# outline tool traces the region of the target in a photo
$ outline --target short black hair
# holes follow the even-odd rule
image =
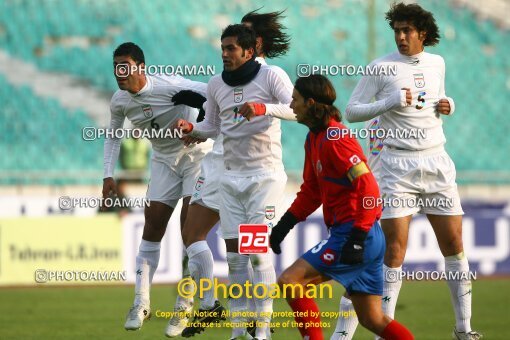
[[[132,42],[125,42],[118,46],[115,50],[113,54],[113,57],[122,56],[127,56],[131,57],[136,64],[145,63],[145,59],[143,51],[139,46]]]
[[[283,14],[285,10],[281,11],[266,13],[257,13],[260,8],[246,14],[241,21],[243,23],[250,23],[255,32],[257,37],[261,37],[263,42],[262,47],[263,52],[267,58],[272,58],[282,56],[286,54],[290,47],[290,37],[282,31],[287,28],[278,21],[284,18]]]
[[[316,127],[323,128],[327,127],[330,119],[333,119],[341,123],[341,113],[339,109],[333,105],[336,98],[336,92],[333,85],[325,76],[318,74],[314,74],[307,77],[301,77],[296,80],[295,85],[295,90],[306,100],[310,98],[314,99],[315,105],[310,108],[308,114],[312,115],[316,120]]]
[[[221,36],[221,41],[226,37],[237,37],[237,43],[243,50],[247,50],[253,47],[254,55],[256,54],[256,36],[255,31],[251,28],[241,24],[234,24],[226,27],[223,32]]]
[[[426,32],[426,36],[423,45],[426,46],[433,46],[439,43],[440,36],[438,27],[432,13],[415,4],[393,3],[389,11],[385,15],[386,19],[389,23],[390,26],[393,30],[395,22],[408,22],[415,26],[417,30]]]

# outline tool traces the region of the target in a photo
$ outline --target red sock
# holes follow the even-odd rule
[[[324,340],[322,332],[321,327],[312,327],[309,325],[316,324],[320,324],[320,320],[319,311],[318,307],[313,299],[309,298],[298,298],[289,303],[293,311],[296,312],[305,314],[305,316],[298,317],[297,315],[295,318],[296,322],[302,323],[301,327],[298,327],[300,332],[303,337],[308,336],[310,340]],[[312,318],[311,313],[313,311],[315,315]]]
[[[385,328],[380,336],[386,340],[412,340],[415,338],[414,337],[410,331],[404,326],[396,321],[397,320],[392,320]]]

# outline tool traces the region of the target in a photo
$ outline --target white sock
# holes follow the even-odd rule
[[[182,277],[185,278],[190,276],[189,265],[188,266],[189,259],[188,254],[186,249],[183,244],[182,255]]]
[[[259,296],[265,292],[270,292],[276,281],[276,276],[274,267],[272,261],[271,254],[267,253],[268,254],[256,254],[250,255],[251,261],[253,266],[254,276],[253,287],[254,285],[254,293],[253,293],[257,315],[257,325],[255,338],[265,339],[269,331],[269,325],[271,317],[260,315],[271,315],[273,311],[273,300],[268,295],[263,298],[255,298],[255,285],[265,285],[267,289],[258,288],[257,291]]]
[[[193,299],[191,298],[185,298],[178,294],[177,295],[176,301],[174,305],[174,309],[177,310],[187,309],[193,305]]]
[[[229,268],[229,279],[231,285],[236,284],[240,285],[244,291],[246,281],[249,281],[248,266],[249,256],[243,255],[237,253],[227,252],[227,260]],[[230,311],[231,313],[247,311],[247,298],[245,293],[243,292],[239,298],[233,298],[229,299],[230,305]],[[232,327],[232,339],[245,333],[246,327]],[[247,323],[246,317],[232,317],[232,323]]]
[[[247,299],[248,303],[248,310],[251,311],[256,311],[255,299],[253,296],[253,288],[250,293],[252,297],[251,299]],[[254,273],[253,266],[251,260],[248,263],[248,268],[249,280],[253,285],[254,279]],[[254,318],[253,321],[256,321]]]
[[[469,280],[448,280],[447,283],[450,290],[452,303],[454,308],[456,323],[456,329],[460,332],[471,332],[471,327],[470,323],[471,315],[471,310],[472,288],[471,281]],[[449,272],[466,273],[462,275],[468,278],[469,272],[469,263],[463,252],[457,255],[445,257],[445,272]]]
[[[191,298],[185,298],[178,294],[177,295],[176,301],[174,305],[174,309],[177,310],[188,309],[189,307],[193,306],[193,299]]]
[[[359,322],[353,306],[352,301],[344,296],[343,295],[340,301],[339,310],[340,314],[338,318],[335,330],[330,339],[331,340],[348,340],[352,339]]]
[[[209,281],[212,284],[214,278],[213,275],[213,271],[214,263],[212,253],[206,241],[199,241],[192,244],[186,249],[188,254],[189,259],[188,264],[190,274],[200,288],[200,280],[204,279]],[[203,297],[200,302],[200,309],[209,309],[213,307],[215,302],[214,293],[214,288],[203,292]]]
[[[139,251],[136,260],[135,298],[134,303],[135,305],[140,304],[150,305],[150,287],[153,277],[158,265],[159,261],[161,243],[148,241],[142,239],[139,247]]]
[[[186,298],[182,297],[179,293],[177,296],[176,301],[174,305],[174,310],[178,310],[187,309],[193,305],[193,298]],[[181,262],[182,270],[182,277],[183,279],[191,276],[189,271],[188,264],[189,261],[187,252],[183,244],[182,257],[182,264]]]
[[[396,305],[400,289],[402,285],[401,274],[402,270],[402,266],[394,268],[390,268],[383,264],[383,273],[384,277],[383,290],[382,305],[384,314],[388,315],[390,318],[394,319]]]

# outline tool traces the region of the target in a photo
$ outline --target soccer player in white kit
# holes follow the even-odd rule
[[[380,155],[380,167],[378,180],[385,202],[421,200],[421,204],[411,205],[385,204],[381,220],[387,244],[384,263],[384,277],[383,308],[386,314],[393,318],[397,299],[402,283],[402,266],[406,251],[409,226],[413,214],[420,212],[426,214],[436,235],[440,249],[445,259],[445,272],[469,273],[469,264],[463,251],[462,236],[462,210],[455,180],[455,166],[444,149],[445,137],[443,132],[441,115],[452,115],[455,107],[453,100],[445,95],[445,64],[442,57],[424,51],[424,46],[433,46],[439,42],[439,31],[432,14],[416,4],[399,3],[392,6],[385,16],[393,30],[398,51],[374,61],[372,65],[397,67],[397,75],[364,76],[355,88],[346,110],[346,118],[351,122],[359,122],[379,117],[379,127],[387,132]],[[478,339],[482,336],[471,329],[471,281],[466,279],[447,281],[455,314],[456,323],[452,335],[453,339]],[[350,318],[346,323],[342,339],[351,339],[358,321]],[[398,130],[404,133],[406,129],[423,129],[424,134],[413,134],[418,137],[404,139],[397,136]],[[435,200],[440,204],[422,204]],[[335,333],[331,339],[340,339]],[[348,302],[343,306],[348,309]],[[375,96],[375,102],[370,102]]]
[[[171,215],[179,199],[183,196],[183,207],[181,213],[181,224],[183,225],[193,186],[200,170],[200,161],[211,148],[210,142],[196,146],[184,147],[178,137],[174,138],[150,138],[153,149],[151,164],[151,177],[146,196],[150,201],[150,206],[145,207],[145,224],[136,264],[135,300],[126,320],[125,327],[128,331],[141,328],[144,320],[150,317],[150,286],[159,261],[160,245]],[[187,89],[205,94],[206,84],[171,75],[146,75],[143,71],[145,64],[144,54],[140,47],[133,43],[123,43],[115,50],[113,56],[115,74],[119,89],[112,97],[110,129],[121,129],[126,118],[137,128],[146,130],[158,137],[157,131],[165,131],[178,119],[185,118],[195,121],[198,115],[197,110],[182,105],[176,106],[171,102],[172,97],[181,90]],[[103,196],[107,197],[116,192],[113,174],[120,147],[120,139],[106,138],[104,148],[104,171]]]
[[[201,163],[201,172],[195,185],[182,234],[184,243],[188,253],[188,264],[190,274],[197,282],[201,279],[213,280],[214,261],[206,240],[207,235],[212,228],[219,220],[219,184],[223,170],[223,138],[221,134],[215,140],[212,151],[205,156]],[[254,29],[257,36],[256,52],[257,56],[255,60],[261,64],[266,65],[265,57],[272,58],[284,55],[288,52],[290,38],[283,32],[284,28],[279,21],[283,12],[259,13],[253,11],[243,16],[242,23]],[[184,337],[190,337],[205,330],[205,327],[195,326],[186,327],[193,306],[191,302],[179,297],[173,310],[177,312],[170,320],[166,332],[167,337],[174,337],[180,335]],[[201,313],[193,319],[193,324],[201,325],[218,320],[211,316],[215,311],[219,316],[223,307],[214,299],[213,290],[207,290],[200,300],[200,311],[205,313]],[[185,96],[179,102],[200,108],[206,99],[184,90]],[[289,106],[288,112],[266,112],[266,116],[274,114],[278,118],[289,120],[296,120],[295,116]],[[253,280],[254,271],[264,267],[258,259],[252,267],[249,262],[249,269],[250,281]],[[251,298],[249,310],[255,310],[254,298]],[[255,337],[256,328],[251,328],[247,331]],[[268,261],[267,256],[260,259]]]
[[[221,133],[223,137],[224,157],[224,170],[220,186],[221,203],[220,207],[221,233],[226,242],[230,283],[244,285],[249,279],[248,265],[249,257],[238,253],[238,225],[243,224],[269,224],[283,212],[282,201],[287,177],[284,171],[282,158],[280,121],[266,113],[289,112],[293,84],[283,70],[272,66],[261,65],[255,61],[256,39],[254,31],[243,25],[231,25],[226,28],[221,37],[224,70],[222,74],[212,77],[208,84],[205,121],[194,125],[184,120],[179,120],[177,125],[184,132],[199,138],[212,138]],[[269,323],[272,310],[272,299],[255,299],[258,325],[255,339],[269,339]],[[276,283],[274,268],[269,254],[257,254],[258,267],[254,274],[253,285],[264,284],[268,286]],[[230,299],[231,313],[247,310],[247,299],[245,293],[238,299]],[[233,327],[232,338],[244,336],[246,332],[245,327]],[[246,320],[242,317],[235,317],[232,321],[237,324],[241,324]]]

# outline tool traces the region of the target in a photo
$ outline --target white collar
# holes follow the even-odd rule
[[[423,49],[420,53],[413,55],[409,56],[405,55],[399,53],[400,57],[402,58],[404,62],[415,65],[420,63],[420,61],[422,61],[425,55],[425,51]]]
[[[142,89],[136,93],[132,94],[131,92],[130,94],[131,96],[136,97],[151,91],[153,82],[151,77],[146,75],[146,83]]]

